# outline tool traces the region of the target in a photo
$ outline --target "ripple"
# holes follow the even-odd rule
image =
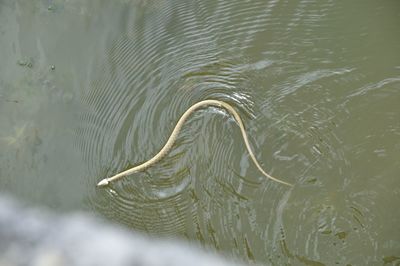
[[[101,177],[105,177],[151,158],[165,142],[177,120],[186,109],[194,103],[203,99],[213,98],[227,101],[235,105],[243,115],[254,116],[253,104],[249,90],[244,87],[249,78],[237,69],[241,63],[234,54],[221,56],[220,39],[213,34],[213,26],[202,4],[195,4],[194,8],[182,3],[172,7],[168,5],[156,16],[128,28],[126,35],[119,38],[110,45],[102,66],[83,97],[83,102],[87,107],[87,112],[81,116],[81,127],[77,130],[78,146],[84,155],[92,179],[87,182],[93,187]],[[142,173],[113,184],[110,189],[94,191],[88,202],[91,207],[113,219],[149,233],[166,234],[188,233],[186,227],[190,227],[190,221],[201,223],[203,214],[211,212],[201,204],[210,205],[219,194],[222,199],[226,191],[234,198],[240,194],[231,183],[237,183],[238,176],[232,171],[239,169],[230,163],[236,153],[247,153],[242,142],[238,126],[224,111],[214,108],[207,108],[194,114],[187,122],[171,152],[162,162]],[[207,231],[195,232],[207,236]],[[208,229],[212,229],[214,225],[208,224]],[[206,190],[206,199],[201,193]],[[215,189],[217,183],[221,188]],[[241,144],[235,145],[238,140]]]
[[[365,84],[365,75],[353,61],[348,61],[342,43],[336,44],[337,36],[331,36],[332,23],[341,18],[342,6],[330,1],[322,3],[310,0],[293,3],[289,1],[219,1],[210,2],[154,1],[142,13],[127,4],[126,19],[122,22],[127,31],[109,44],[104,58],[82,100],[88,111],[81,116],[81,125],[77,132],[77,145],[81,150],[91,176],[86,184],[92,188],[88,203],[89,207],[117,221],[135,229],[158,235],[162,234],[183,236],[249,260],[282,264],[290,262],[318,265],[323,261],[334,262],[336,258],[366,262],[371,261],[350,253],[349,245],[364,241],[366,250],[371,251],[375,244],[374,233],[368,226],[376,216],[374,207],[366,202],[379,199],[369,184],[362,183],[361,173],[354,170],[354,162],[362,161],[366,147],[360,142],[346,141],[343,126],[357,121],[349,118],[351,112],[365,112],[365,108],[351,110],[347,103],[377,92],[383,92],[375,99],[384,99],[393,93],[380,89],[398,83],[398,78],[388,77]],[[196,112],[188,119],[169,155],[149,169],[116,182],[106,189],[93,189],[99,180],[147,160],[156,154],[166,141],[180,116],[194,103],[211,98],[225,101],[233,105],[242,116],[257,157],[263,167],[273,175],[296,184],[292,190],[265,179],[250,160],[236,122],[225,111],[217,108],[205,108]],[[386,113],[392,121],[391,132],[371,132],[371,136],[398,134],[395,113]],[[383,158],[395,152],[390,146],[377,146],[372,150]],[[360,89],[346,87],[348,81],[359,81]],[[383,176],[378,173],[373,180],[383,182]],[[396,166],[388,165],[388,171],[395,172]]]
[[[272,237],[277,227],[264,228],[273,218],[264,217],[265,210],[273,210],[280,204],[279,197],[270,196],[272,187],[278,191],[273,194],[278,195],[285,189],[266,181],[251,162],[235,121],[225,111],[214,108],[208,108],[197,112],[188,120],[170,154],[159,163],[145,172],[124,179],[103,190],[94,190],[94,186],[100,179],[149,159],[160,149],[180,116],[189,106],[198,101],[211,98],[227,101],[236,107],[242,115],[246,125],[257,116],[252,81],[252,71],[268,68],[269,64],[253,64],[238,51],[252,45],[258,32],[262,32],[270,14],[263,11],[275,8],[273,2],[267,4],[260,2],[250,5],[241,2],[218,1],[211,12],[200,3],[189,5],[183,3],[163,8],[147,19],[135,21],[125,35],[111,43],[103,63],[82,100],[88,111],[81,116],[81,125],[77,132],[78,139],[77,144],[82,151],[91,177],[86,185],[93,186],[93,192],[88,201],[90,207],[121,223],[152,234],[182,234],[190,238],[198,239],[216,248],[238,250],[237,255],[243,252],[250,258],[259,259],[270,246],[265,240]],[[257,151],[264,144],[262,139],[250,137]],[[264,232],[269,231],[260,240],[244,232]],[[250,136],[257,132],[258,125],[249,123]],[[261,154],[272,154],[270,149]],[[230,43],[232,39],[243,41]]]

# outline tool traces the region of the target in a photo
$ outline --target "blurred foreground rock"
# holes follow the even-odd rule
[[[121,265],[148,266],[176,266],[199,265],[210,266],[239,265],[224,260],[216,256],[197,249],[189,245],[175,241],[159,240],[150,239],[117,226],[108,225],[97,219],[89,217],[83,214],[75,214],[61,217],[36,210],[25,209],[8,198],[0,196],[0,266],[28,265],[47,266],[80,265],[84,266]]]

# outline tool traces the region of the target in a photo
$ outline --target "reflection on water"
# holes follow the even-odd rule
[[[199,242],[228,254],[267,264],[346,265],[397,263],[400,252],[400,213],[396,211],[400,196],[399,182],[400,124],[399,29],[400,11],[395,1],[383,3],[364,1],[361,6],[330,1],[171,1],[165,0],[137,1],[72,1],[0,1],[0,150],[0,183],[2,191],[10,191],[32,202],[67,209],[86,209],[150,234],[180,236]],[[155,166],[114,183],[106,189],[95,189],[98,180],[150,159],[165,143],[177,120],[190,105],[205,99],[224,100],[234,106],[242,116],[258,159],[264,168],[276,176],[295,184],[291,189],[266,179],[251,162],[236,122],[225,111],[207,107],[197,112],[187,121],[170,154]]]

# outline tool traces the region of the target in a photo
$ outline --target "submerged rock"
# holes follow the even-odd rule
[[[0,200],[0,265],[38,265],[42,266],[63,265],[78,265],[87,266],[94,265],[98,266],[107,265],[163,266],[198,265],[210,266],[239,265],[220,258],[213,254],[209,254],[192,246],[176,241],[150,239],[121,227],[107,224],[99,219],[90,217],[85,214],[75,214],[64,216],[59,216],[38,210],[25,209],[13,201],[3,196]]]

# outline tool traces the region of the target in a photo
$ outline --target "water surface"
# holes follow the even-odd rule
[[[324,265],[396,264],[400,262],[400,187],[400,29],[400,6],[397,1],[173,1],[164,0],[136,1],[3,1],[0,8],[0,191],[12,193],[29,204],[49,206],[58,211],[85,210],[152,235],[176,236],[198,242],[227,255],[265,264]],[[292,189],[266,179],[253,164],[246,150],[237,124],[227,113],[216,108],[207,108],[197,112],[188,120],[170,154],[155,166],[117,182],[106,189],[95,189],[99,180],[147,160],[163,146],[180,115],[191,105],[205,99],[223,100],[234,106],[243,118],[258,160],[270,173],[295,185]]]

